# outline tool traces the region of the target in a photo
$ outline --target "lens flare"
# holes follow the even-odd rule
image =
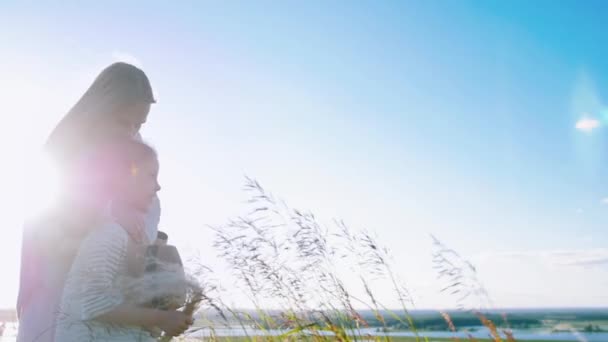
[[[53,162],[46,155],[42,154],[26,165],[26,176],[24,209],[26,217],[34,217],[44,212],[56,203],[60,195],[60,186],[59,173]]]

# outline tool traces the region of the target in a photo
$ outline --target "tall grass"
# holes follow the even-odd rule
[[[498,342],[503,342],[496,324],[483,313],[484,309],[488,309],[494,307],[491,298],[482,283],[477,276],[477,270],[471,262],[465,259],[458,253],[454,250],[446,246],[434,236],[430,236],[433,242],[433,263],[438,275],[439,280],[445,284],[440,292],[447,292],[451,295],[456,297],[458,309],[469,312],[478,317],[480,323],[489,330],[491,340]],[[506,327],[502,332],[508,342],[515,341],[512,333],[505,312],[501,316]],[[448,313],[443,312],[442,315],[448,324],[451,331],[457,331]],[[474,339],[469,335],[470,341]]]
[[[198,275],[205,287],[201,326],[211,329],[211,340],[216,340],[215,330],[224,327],[237,326],[246,331],[252,327],[258,333],[246,337],[252,341],[261,337],[265,340],[358,341],[363,340],[390,341],[391,337],[384,334],[369,334],[369,324],[354,307],[364,307],[371,311],[384,332],[390,330],[388,319],[411,331],[416,342],[429,340],[418,333],[415,320],[409,312],[415,306],[407,286],[395,271],[394,262],[388,248],[380,244],[376,236],[367,230],[355,230],[339,219],[323,225],[313,213],[293,208],[264,189],[255,179],[246,178],[244,189],[248,197],[246,214],[231,219],[224,225],[211,227],[215,233],[213,246],[234,277],[236,286],[248,299],[249,303],[240,303],[240,307],[251,306],[255,308],[254,312],[240,310],[229,306],[221,300],[225,296],[218,286],[211,285],[212,272],[205,268]],[[459,303],[470,297],[477,297],[489,302],[489,297],[479,282],[464,271],[474,271],[474,267],[433,237],[435,266],[440,280],[447,283],[443,291],[459,297]],[[379,281],[389,285],[400,308],[390,311],[373,289]],[[495,324],[476,309],[481,324],[490,329],[492,341],[502,341]],[[447,328],[457,331],[448,314],[444,313]],[[352,291],[356,286],[364,291]],[[273,309],[268,309],[268,303],[272,303]],[[207,318],[219,316],[221,320]],[[510,336],[507,341],[515,340]],[[358,279],[354,285],[352,279]]]

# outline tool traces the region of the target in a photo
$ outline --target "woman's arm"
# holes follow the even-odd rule
[[[158,310],[147,308],[142,308],[127,304],[121,304],[113,309],[96,317],[95,320],[110,324],[115,324],[135,326],[139,326],[148,328],[157,326],[161,319],[161,314]]]
[[[119,277],[127,257],[128,234],[116,223],[99,229],[86,238],[81,247],[81,253],[77,256],[86,267],[87,271],[80,275],[82,306],[81,318],[85,320],[95,320],[114,324],[138,326],[149,330],[154,327],[159,327],[169,335],[175,336],[180,334],[188,328],[192,321],[190,317],[178,311],[163,311],[139,307],[125,302],[123,293],[117,285],[116,280]]]

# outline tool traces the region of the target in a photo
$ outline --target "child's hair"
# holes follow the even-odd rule
[[[144,161],[150,160],[154,160],[158,157],[156,151],[149,145],[143,142],[132,139],[126,139],[108,144],[100,149],[101,154],[111,171],[116,172],[115,176],[119,177],[125,175],[124,171],[129,172],[133,175],[137,172],[138,164]]]
[[[128,177],[136,176],[142,163],[149,160],[155,160],[157,157],[156,151],[146,143],[132,139],[120,139],[122,140],[112,142],[99,147],[97,151],[84,161],[78,173],[83,189],[87,189],[88,195],[92,196],[96,199],[104,201],[114,198],[120,193],[122,181]]]

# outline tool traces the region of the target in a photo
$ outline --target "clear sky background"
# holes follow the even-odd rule
[[[0,307],[12,307],[16,297],[23,207],[41,200],[22,191],[49,172],[30,165],[51,129],[76,101],[103,67],[119,59],[141,66],[151,78],[158,101],[141,133],[160,153],[163,213],[161,227],[186,254],[198,250],[206,263],[221,270],[210,243],[214,235],[205,225],[221,223],[244,208],[243,175],[249,175],[297,208],[310,209],[327,222],[338,216],[354,227],[373,229],[392,252],[420,308],[452,307],[451,299],[439,294],[431,259],[431,233],[472,261],[497,307],[580,306],[608,306],[608,235],[605,228],[608,215],[608,144],[608,39],[605,22],[608,4],[602,1],[256,1],[128,2],[68,3],[2,1],[0,5],[0,129],[2,233]]]

